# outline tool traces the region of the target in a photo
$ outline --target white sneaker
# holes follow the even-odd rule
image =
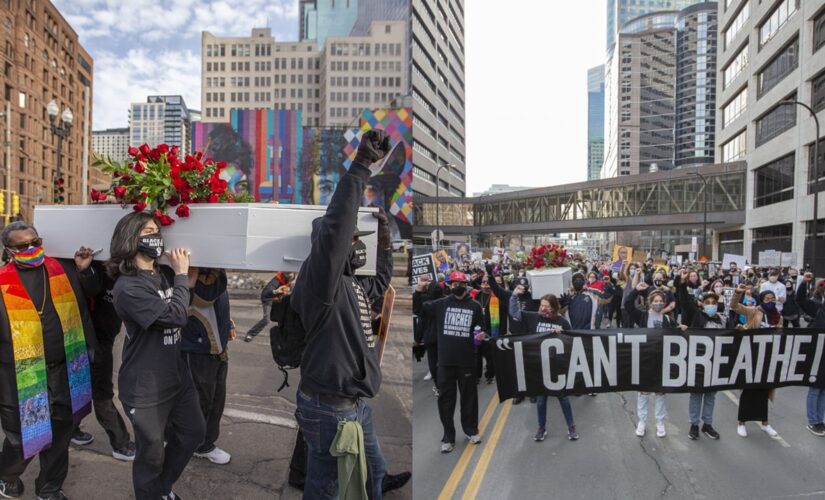
[[[778,433],[772,428],[770,424],[764,425],[760,424],[760,428],[770,436],[770,437],[775,438],[779,437]]]
[[[425,376],[423,380],[426,381],[432,380],[432,375],[429,371],[426,376]]]
[[[737,427],[737,432],[739,436],[744,437],[742,438],[747,437],[747,432],[746,428],[744,424],[738,424]]]
[[[223,465],[229,463],[231,459],[231,455],[216,446],[213,450],[207,453],[194,453],[194,456],[198,458],[206,458],[211,462],[216,464]]]
[[[666,430],[664,422],[660,421],[657,421],[656,425],[657,431],[657,437],[662,438],[666,436]]]
[[[639,421],[635,431],[635,433],[638,437],[642,437],[645,435],[646,425],[645,421]]]
[[[442,443],[441,446],[441,453],[447,453],[452,452],[454,448],[454,444],[452,443]]]
[[[472,444],[476,445],[481,443],[481,439],[480,435],[477,434],[472,436],[468,436],[467,438],[470,442]]]

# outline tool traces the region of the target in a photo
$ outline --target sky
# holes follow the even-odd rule
[[[532,0],[510,0],[505,3],[482,0],[465,0],[465,46],[467,194],[485,190],[492,184],[508,184],[516,186],[547,186],[586,180],[587,163],[587,69],[605,62],[605,0],[548,1]],[[154,94],[182,94],[189,108],[200,109],[200,38],[204,30],[220,36],[247,36],[253,27],[270,26],[277,41],[297,40],[298,0],[245,0],[241,3],[223,0],[52,0],[79,35],[81,44],[91,53],[95,67],[93,124],[95,130],[128,126],[128,105]]]

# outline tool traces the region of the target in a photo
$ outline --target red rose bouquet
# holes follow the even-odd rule
[[[228,203],[249,201],[248,195],[236,195],[228,190],[227,182],[220,178],[220,173],[226,166],[226,162],[216,162],[199,152],[179,157],[179,147],[162,144],[153,149],[145,144],[138,148],[130,146],[126,163],[122,165],[108,158],[98,159],[94,165],[112,176],[112,185],[105,191],[91,190],[92,202],[105,202],[113,200],[125,206],[132,204],[135,211],[150,210],[164,227],[175,222],[166,211],[173,207],[178,218],[189,217],[189,205],[199,203]]]
[[[524,267],[529,270],[537,270],[547,268],[553,268],[566,267],[570,266],[572,262],[572,258],[567,252],[563,245],[549,244],[536,247],[531,250],[524,263]]]

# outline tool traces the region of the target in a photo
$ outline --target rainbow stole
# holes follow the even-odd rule
[[[26,460],[52,445],[52,433],[42,326],[38,312],[22,283],[15,265],[9,264],[0,269],[0,291],[8,315],[14,356],[23,452]],[[53,304],[59,317],[64,334],[64,344],[73,415],[75,423],[91,412],[91,389],[90,366],[81,316],[74,292],[62,266],[56,260],[47,257],[44,263],[49,276],[49,288]]]
[[[498,337],[500,332],[500,306],[498,297],[494,293],[490,292],[490,299],[489,307],[490,319],[491,331],[490,333],[491,337]]]

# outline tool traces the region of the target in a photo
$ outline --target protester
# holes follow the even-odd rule
[[[236,338],[236,330],[231,317],[226,272],[220,269],[200,268],[191,294],[192,299],[189,308],[189,319],[182,331],[181,348],[190,371],[194,385],[197,391],[201,410],[206,426],[205,439],[195,451],[194,456],[207,459],[213,463],[221,465],[229,463],[231,455],[215,445],[220,433],[220,421],[223,415],[226,396],[226,380],[228,372],[228,342]]]
[[[784,282],[786,299],[782,309],[783,326],[786,328],[790,326],[796,328],[800,328],[800,309],[796,299],[796,294],[794,288],[795,280],[788,279]]]
[[[376,339],[372,332],[370,297],[383,295],[393,274],[387,215],[381,211],[374,214],[379,218],[377,276],[356,278],[355,271],[366,264],[366,245],[360,238],[368,233],[358,231],[356,225],[361,195],[370,176],[369,167],[385,156],[390,147],[389,136],[381,130],[370,130],[363,135],[351,167],[341,178],[323,217],[313,221],[310,254],[302,265],[292,293],[291,306],[300,318],[306,333],[306,342],[301,361],[301,378],[297,398],[296,416],[308,449],[307,473],[303,498],[314,499],[335,495],[337,488],[337,460],[329,451],[337,433],[339,421],[356,421],[362,431],[368,471],[368,489],[376,500],[381,498],[386,465],[373,425],[372,409],[364,399],[376,397],[381,383],[381,371],[374,351]]]
[[[732,301],[732,311],[746,316],[746,323],[740,328],[744,330],[762,328],[782,328],[781,316],[777,308],[776,297],[772,291],[766,290],[760,293],[760,303],[758,307],[752,306],[746,306],[741,303],[741,298],[746,289],[745,285],[739,285],[734,293]],[[751,421],[760,421],[760,428],[770,436],[774,438],[780,437],[768,422],[768,400],[773,399],[774,389],[743,389],[739,401],[737,434],[742,437],[747,437],[746,422]],[[778,274],[772,274],[775,278]]]
[[[124,323],[126,334],[118,383],[119,397],[134,428],[137,454],[133,463],[133,484],[137,500],[178,499],[172,488],[205,436],[205,424],[189,369],[180,349],[181,329],[188,324],[189,288],[194,285],[196,274],[189,269],[189,252],[178,247],[167,254],[172,271],[158,267],[157,260],[165,253],[159,222],[146,212],[134,212],[122,218],[116,226],[110,246],[110,257],[105,269],[115,281],[113,300],[115,310]],[[168,441],[164,447],[165,433]]]
[[[515,320],[525,322],[528,334],[543,333],[557,334],[564,330],[570,329],[570,324],[560,313],[561,306],[556,296],[552,294],[547,294],[540,299],[539,312],[522,311],[517,303],[519,295],[525,292],[523,286],[519,284],[514,291],[510,299],[510,308],[512,316]],[[534,437],[537,442],[544,441],[547,435],[546,426],[547,396],[538,396],[536,399],[538,420],[538,429]],[[575,440],[579,438],[574,421],[571,404],[566,396],[557,397],[568,428],[568,440]]]
[[[825,307],[822,303],[808,298],[808,290],[813,284],[813,274],[807,271],[803,276],[796,293],[795,302],[799,305],[800,309],[813,319],[807,326],[811,328],[816,328],[820,329],[825,328]],[[825,436],[825,395],[825,389],[814,387],[809,387],[806,402],[806,410],[808,422],[807,429],[815,435],[820,437]]]
[[[561,298],[561,305],[567,308],[567,312],[572,329],[577,330],[588,330],[592,329],[592,325],[594,313],[594,301],[590,295],[584,292],[585,284],[585,277],[580,273],[576,273],[571,277],[572,287],[568,294]]]
[[[433,393],[438,398],[437,376],[438,358],[437,335],[437,330],[434,321],[422,315],[422,307],[424,302],[440,299],[444,296],[443,288],[436,282],[430,282],[428,277],[422,276],[413,294],[413,312],[418,321],[415,327],[415,342],[426,347],[426,352],[429,370],[428,373],[429,378],[425,377],[425,380],[433,380]]]
[[[78,250],[73,261],[59,261],[46,256],[42,241],[34,227],[24,222],[13,222],[5,226],[0,236],[6,253],[12,264],[0,267],[0,291],[3,301],[0,311],[0,425],[5,436],[0,461],[0,497],[17,498],[24,494],[24,483],[20,478],[35,455],[39,458],[40,470],[35,482],[35,493],[38,499],[59,500],[67,498],[62,490],[69,468],[69,444],[75,424],[91,411],[92,391],[90,379],[90,360],[97,343],[93,326],[86,304],[86,297],[94,296],[97,291],[90,270],[93,252],[85,247]]]
[[[277,272],[273,278],[266,284],[261,293],[260,297],[263,315],[261,319],[250,328],[244,339],[245,342],[250,342],[255,337],[269,324],[273,298],[278,293],[285,293],[294,278],[290,273]]]
[[[442,439],[441,452],[446,454],[454,450],[456,435],[454,423],[454,415],[456,403],[456,388],[460,397],[460,411],[462,428],[471,444],[479,444],[481,440],[478,427],[478,396],[475,372],[476,346],[474,336],[474,328],[482,325],[484,319],[481,305],[471,299],[467,289],[469,281],[465,274],[455,270],[450,276],[450,295],[441,299],[424,303],[422,307],[422,316],[435,322],[438,341],[438,402],[439,414],[444,430]]]
[[[509,295],[498,287],[494,291],[490,283],[495,281],[489,274],[481,278],[479,291],[475,294],[474,299],[481,305],[484,318],[482,329],[486,332],[490,332],[493,337],[499,336],[500,332],[507,333],[507,312],[508,306],[505,302]],[[493,360],[493,346],[488,343],[482,343],[477,351],[476,372],[477,378],[480,382],[483,375],[488,385],[493,383],[495,372]],[[486,361],[486,370],[482,370],[484,361]]]
[[[688,271],[683,269],[680,273],[680,277],[677,296],[683,316],[681,327],[685,331],[687,327],[698,328],[721,329],[728,327],[728,322],[718,311],[719,296],[712,292],[706,292],[701,299],[702,309],[697,308],[695,297],[688,290]],[[698,439],[700,418],[703,424],[701,430],[708,438],[715,440],[719,439],[720,435],[712,426],[716,395],[716,391],[708,391],[706,392],[691,392],[689,398],[689,411],[690,427],[688,437],[692,440]],[[691,324],[685,324],[685,317],[691,318]]]

